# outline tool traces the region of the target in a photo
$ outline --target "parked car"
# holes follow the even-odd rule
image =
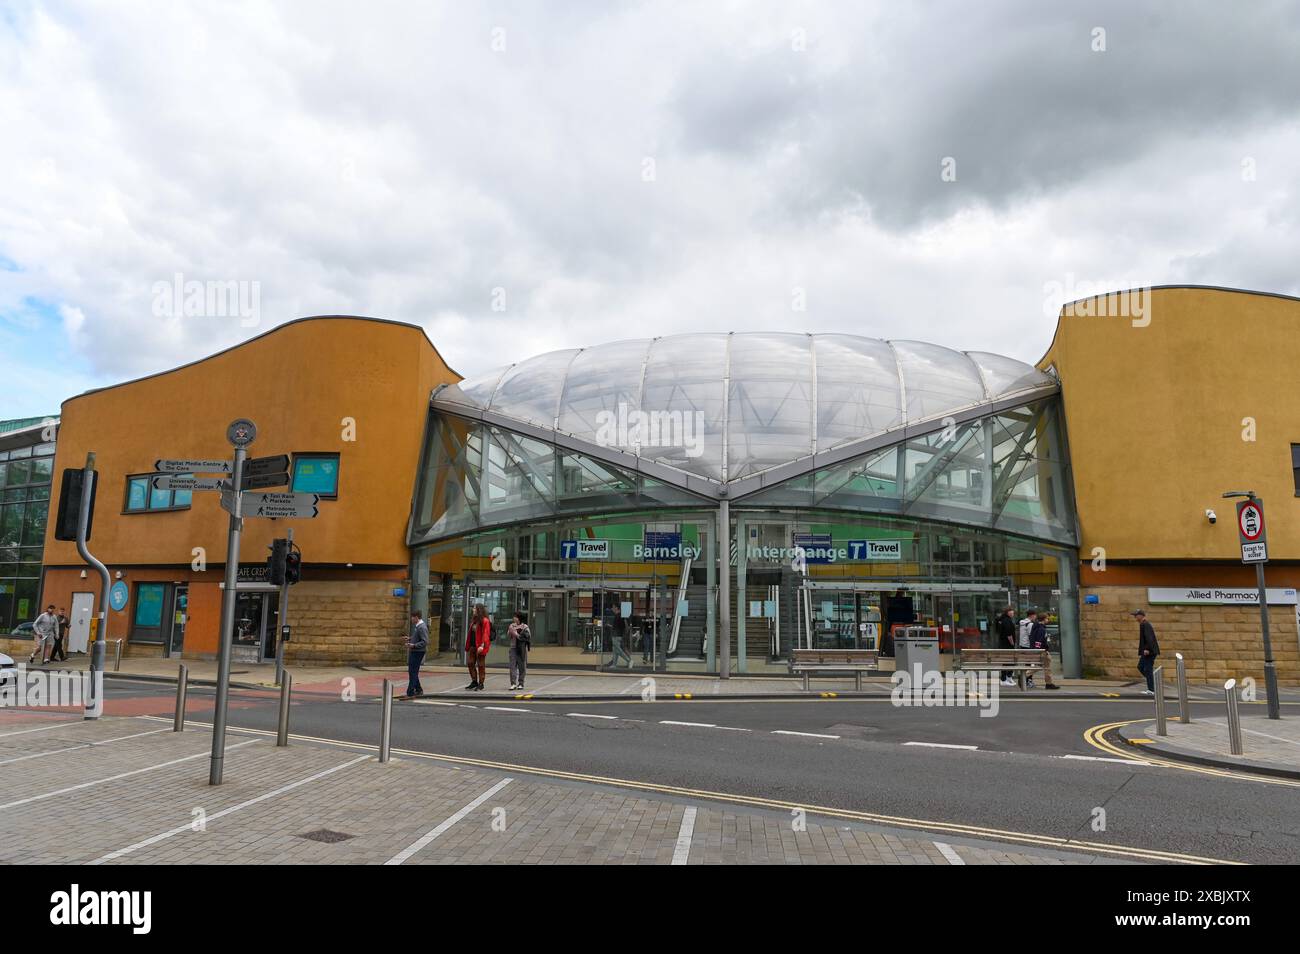
[[[0,653],[0,687],[12,683],[17,685],[17,670],[13,658],[5,654]]]
[[[34,638],[34,621],[21,622],[11,630],[9,634],[9,638],[14,639],[25,639],[30,640]]]

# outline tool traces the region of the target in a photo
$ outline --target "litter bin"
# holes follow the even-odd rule
[[[895,637],[895,671],[906,671],[913,680],[915,687],[920,688],[916,681],[916,669],[920,666],[920,677],[923,681],[927,672],[940,671],[939,637],[936,629],[925,627],[907,627],[897,631]]]

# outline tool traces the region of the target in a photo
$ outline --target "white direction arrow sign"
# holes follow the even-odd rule
[[[153,476],[151,485],[156,489],[163,490],[167,489],[176,490],[204,491],[217,490],[223,491],[231,488],[229,480],[218,478],[203,478],[188,476]]]
[[[231,462],[226,460],[184,459],[160,459],[155,461],[154,471],[175,474],[216,473],[228,474],[232,472]]]
[[[272,493],[244,492],[241,496],[244,516],[276,518],[315,518],[318,514],[319,495],[315,494],[276,492]]]

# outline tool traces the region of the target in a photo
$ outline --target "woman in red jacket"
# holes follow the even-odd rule
[[[466,659],[472,682],[465,688],[470,691],[480,691],[484,688],[486,659],[491,645],[491,622],[482,603],[477,603],[474,608],[470,622],[464,647]]]

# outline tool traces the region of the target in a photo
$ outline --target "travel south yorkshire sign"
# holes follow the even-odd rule
[[[1256,588],[1194,587],[1148,587],[1148,603],[1155,605],[1235,605],[1258,606],[1258,592]],[[1297,605],[1297,590],[1293,588],[1267,588],[1267,602],[1272,605]]]
[[[561,540],[561,559],[596,560],[603,560],[609,558],[609,540],[589,540],[580,539],[576,540]]]

